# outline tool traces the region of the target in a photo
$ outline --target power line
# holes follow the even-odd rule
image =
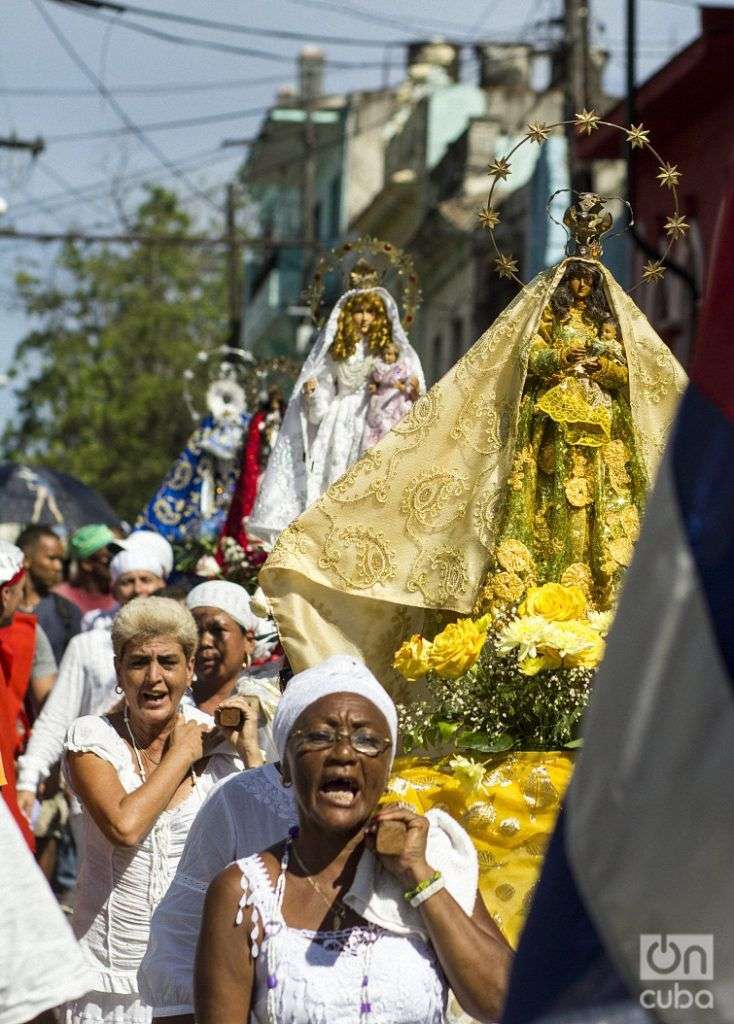
[[[62,0],[50,0],[62,5],[69,10],[92,19],[136,32],[154,38],[179,45],[228,53],[260,59],[265,59],[280,63],[293,64],[293,56],[247,47],[243,47],[211,40],[196,39],[162,31],[127,20],[120,20],[93,12],[76,4],[70,5]],[[380,69],[383,65],[382,61],[362,62],[331,60],[329,66],[336,69]],[[36,5],[39,0],[32,0]]]
[[[259,107],[216,114],[203,115],[176,120],[138,124],[121,128],[98,129],[85,132],[65,133],[47,136],[46,140],[49,144],[120,136],[132,133],[137,134],[141,131],[162,131],[239,119],[263,114],[270,107]]]
[[[111,91],[118,95],[149,95],[175,93],[213,91],[232,88],[243,88],[267,84],[278,84],[283,82],[283,74],[273,74],[257,77],[195,83],[184,82],[143,85],[131,85],[107,86]],[[99,97],[98,89],[78,87],[15,87],[7,88],[0,86],[0,95],[15,96]]]
[[[102,179],[84,186],[78,187],[74,190],[79,202],[83,202],[111,194],[117,185],[128,185],[143,181],[160,168],[158,164],[124,175],[113,177],[111,187],[109,178]],[[191,170],[198,169],[233,158],[234,154],[223,154],[220,147],[197,152],[176,162],[179,167]],[[48,213],[69,203],[68,188],[63,191],[13,206],[10,213],[20,214],[33,212],[33,208],[41,204]],[[171,172],[163,171],[164,175]]]
[[[321,35],[281,29],[268,29],[240,24],[177,14],[154,9],[142,8],[135,5],[114,3],[107,0],[55,0],[55,2],[71,7],[76,6],[93,8],[97,10],[107,10],[117,14],[128,14],[190,25],[198,27],[262,37],[317,43],[323,45],[339,45],[378,48],[406,46],[411,40],[380,40],[362,37]]]
[[[49,244],[60,242],[79,242],[87,244],[139,244],[181,246],[212,248],[231,245],[232,239],[229,234],[221,236],[189,235],[151,235],[132,233],[119,233],[93,234],[82,231],[50,232],[18,230],[13,228],[0,228],[0,239],[27,241]],[[237,244],[244,247],[265,250],[303,248],[308,247],[302,239],[274,240],[237,233],[236,238]],[[316,250],[322,244],[315,241],[312,246]]]
[[[112,108],[120,119],[136,136],[140,141],[156,158],[165,167],[208,203],[220,212],[215,203],[195,186],[166,156],[134,123],[116,99],[67,39],[43,6],[42,0],[32,0],[35,7],[63,49]]]

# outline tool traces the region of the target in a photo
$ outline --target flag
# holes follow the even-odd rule
[[[550,846],[515,962],[502,1024],[538,1021],[627,1023],[655,1019],[683,1024],[734,1022],[734,189],[725,208],[691,375],[657,479],[584,725],[584,745]]]

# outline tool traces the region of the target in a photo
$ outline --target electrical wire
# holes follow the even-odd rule
[[[267,84],[279,84],[283,82],[283,74],[273,74],[259,77],[195,83],[184,82],[142,85],[108,85],[109,90],[117,95],[152,95],[159,94],[212,91],[233,88],[244,88]],[[15,87],[7,88],[0,86],[0,95],[16,96],[99,97],[98,89],[82,87]]]
[[[317,43],[321,45],[332,45],[353,46],[374,48],[399,47],[407,45],[411,40],[381,40],[363,37],[320,35],[284,29],[269,29],[178,14],[134,5],[114,3],[107,0],[55,0],[55,2],[71,7],[76,6],[92,8],[96,10],[107,10],[120,15],[125,14],[162,20],[220,31],[245,34],[252,36]]]
[[[62,0],[47,0],[56,3],[68,10],[106,24],[112,22],[117,26],[150,37],[178,45],[221,52],[293,65],[293,56],[284,54],[209,40],[187,37],[162,31],[125,19],[110,18],[103,14],[94,12],[76,4],[69,4]],[[365,70],[382,68],[382,62],[362,62],[331,60],[328,67],[341,70],[355,68]],[[39,0],[33,0],[34,4]]]
[[[84,132],[75,132],[44,136],[44,140],[48,145],[66,142],[115,137],[126,135],[131,133],[173,130],[181,128],[233,120],[261,115],[271,108],[260,106],[259,107],[214,114],[203,115],[182,119],[140,124],[118,128],[96,129]]]
[[[180,171],[159,148],[131,119],[113,95],[76,50],[56,24],[52,17],[44,8],[42,0],[32,0],[34,6],[66,53],[95,87],[125,125],[154,156],[157,160],[196,194],[200,194],[185,173]],[[220,213],[219,207],[207,196],[202,193],[199,196]]]

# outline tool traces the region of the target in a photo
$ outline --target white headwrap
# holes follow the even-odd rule
[[[390,764],[394,758],[398,736],[397,712],[392,699],[363,662],[346,653],[332,656],[320,664],[296,674],[290,681],[281,700],[273,722],[273,737],[281,762],[284,758],[287,742],[296,721],[304,710],[326,695],[340,693],[351,693],[364,697],[377,707],[385,717],[392,741]]]
[[[24,555],[20,548],[13,544],[4,540],[0,540],[0,587],[4,586],[22,575],[24,564]]]
[[[166,581],[173,568],[174,559],[172,547],[167,540],[154,531],[134,531],[126,540],[120,543],[121,550],[115,555],[110,564],[111,579],[113,583],[125,573],[136,571],[148,571]]]
[[[187,596],[186,603],[189,610],[199,607],[215,607],[225,612],[245,630],[251,630],[257,634],[262,632],[264,628],[269,631],[273,629],[272,624],[263,622],[252,613],[248,592],[241,586],[226,580],[211,580],[194,587]]]

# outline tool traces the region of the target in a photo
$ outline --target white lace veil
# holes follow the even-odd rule
[[[268,462],[252,512],[246,524],[247,531],[270,545],[274,543],[278,536],[306,507],[306,478],[310,446],[313,442],[315,431],[309,424],[305,412],[302,391],[304,383],[311,378],[324,378],[328,373],[329,351],[333,342],[342,308],[347,299],[361,292],[374,292],[383,300],[391,326],[393,340],[400,350],[400,355],[419,382],[420,392],[425,392],[425,380],[419,357],[409,342],[400,320],[397,304],[388,291],[380,287],[367,289],[355,289],[345,292],[335,305],[304,363],[290,399],[279,433]]]

